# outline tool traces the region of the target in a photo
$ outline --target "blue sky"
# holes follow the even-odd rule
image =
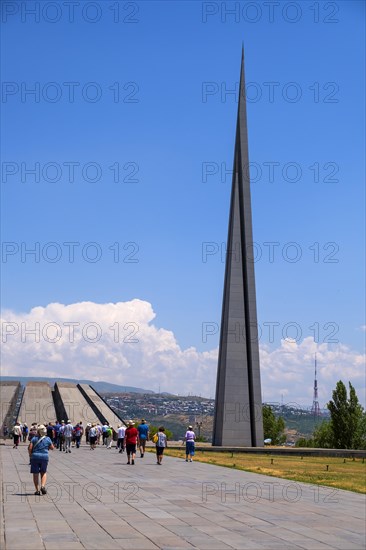
[[[261,344],[266,353],[277,353],[284,337],[293,337],[300,348],[309,337],[324,348],[323,398],[327,399],[335,379],[343,378],[341,363],[328,380],[326,371],[340,349],[350,354],[348,375],[362,393],[365,386],[359,359],[364,347],[364,229],[364,49],[364,2],[281,2],[270,9],[267,2],[78,2],[72,18],[69,5],[61,2],[2,2],[2,200],[2,303],[6,322],[18,321],[33,308],[84,303],[109,304],[138,300],[152,304],[155,329],[172,332],[180,352],[193,347],[200,355],[217,349],[224,270],[224,244],[226,240],[231,179],[225,171],[232,168],[237,99],[232,92],[239,77],[241,43],[245,44],[254,239],[257,253],[256,270],[258,318],[262,331]],[[306,369],[307,393],[295,396],[311,402],[313,346],[297,359],[299,369]],[[265,396],[275,402],[283,392],[291,396],[290,381]],[[201,376],[210,379],[208,394],[214,385],[215,369],[208,366]],[[11,364],[5,353],[4,367],[21,371],[23,349],[17,363]],[[185,364],[184,377],[195,380],[195,362]],[[173,391],[194,391],[178,377]],[[123,374],[105,371],[105,379],[125,379]],[[158,385],[159,365],[157,361],[154,376],[149,383]],[[132,362],[130,366],[141,379],[146,375]],[[35,356],[34,373],[43,368]],[[37,255],[25,254],[25,249],[37,249]],[[25,172],[33,166],[40,176]],[[209,322],[213,335],[204,334]]]

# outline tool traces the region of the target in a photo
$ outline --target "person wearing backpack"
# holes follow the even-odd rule
[[[47,428],[43,425],[39,425],[37,429],[37,436],[33,437],[28,447],[28,451],[30,459],[31,470],[30,471],[33,475],[33,481],[36,490],[34,494],[37,495],[45,495],[47,492],[46,488],[47,470],[48,462],[49,458],[48,451],[54,449],[54,446],[51,440],[47,435]],[[39,476],[41,476],[41,480],[39,484]]]
[[[76,448],[80,448],[80,443],[83,432],[82,424],[80,421],[75,427],[73,431],[73,435],[75,439],[76,447]]]

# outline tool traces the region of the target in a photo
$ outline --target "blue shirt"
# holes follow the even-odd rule
[[[149,427],[146,423],[144,424],[140,424],[137,429],[138,429],[140,439],[147,439],[148,431],[149,431]]]
[[[31,458],[41,459],[44,460],[48,460],[48,451],[49,447],[53,444],[50,438],[46,436],[42,440],[39,444],[37,444],[40,438],[38,437],[33,437],[31,441],[33,448],[31,456]],[[35,448],[36,443],[37,445]]]

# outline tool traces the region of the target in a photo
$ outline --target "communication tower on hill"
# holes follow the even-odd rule
[[[311,410],[315,418],[316,418],[320,416],[320,409],[318,399],[318,395],[317,374],[317,356],[315,352],[315,370],[314,383],[314,387],[313,402]]]

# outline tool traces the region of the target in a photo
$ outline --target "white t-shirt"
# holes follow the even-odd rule
[[[194,441],[195,439],[195,433],[193,431],[189,430],[188,430],[185,435],[186,442],[187,441]]]
[[[157,446],[162,447],[166,447],[166,443],[167,439],[166,434],[162,432],[158,432],[158,440],[156,444]]]
[[[14,426],[13,430],[13,434],[19,436],[21,435],[22,431],[21,432],[21,427],[17,425],[15,426]]]
[[[118,438],[121,439],[125,437],[125,429],[126,431],[125,427],[122,426],[118,428]]]

